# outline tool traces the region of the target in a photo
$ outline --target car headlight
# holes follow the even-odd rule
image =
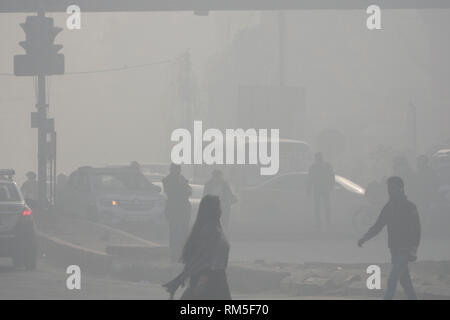
[[[109,199],[102,199],[99,201],[101,205],[106,206],[114,207],[118,206],[118,201]]]

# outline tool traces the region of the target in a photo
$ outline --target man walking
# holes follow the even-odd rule
[[[410,300],[417,300],[416,295],[409,272],[408,263],[417,260],[417,249],[420,243],[421,231],[419,216],[416,206],[412,202],[408,200],[405,194],[403,180],[399,177],[394,176],[388,179],[387,184],[389,199],[387,203],[382,210],[376,222],[358,242],[360,248],[364,243],[378,234],[386,225],[388,234],[388,246],[391,252],[392,262],[392,269],[388,279],[387,290],[384,299],[389,300],[393,299],[396,289],[398,281],[399,282]]]

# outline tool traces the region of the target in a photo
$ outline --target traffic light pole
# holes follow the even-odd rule
[[[38,180],[38,203],[40,208],[46,207],[47,199],[47,130],[47,114],[45,73],[38,73],[38,100],[36,105],[38,114]],[[45,17],[45,12],[40,6],[37,13],[39,17]]]
[[[47,130],[46,126],[47,120],[47,115],[46,94],[45,75],[39,73],[38,78],[38,99],[36,107],[37,107],[39,121],[38,122],[38,197],[39,207],[44,207],[47,201],[47,142]]]
[[[41,2],[37,1],[40,6],[37,11],[37,16],[27,16],[25,23],[20,24],[25,33],[25,41],[18,42],[25,50],[26,55],[14,55],[14,72],[16,76],[30,76],[37,77],[37,100],[36,104],[37,112],[32,112],[31,122],[32,128],[37,128],[38,134],[37,166],[38,178],[38,204],[39,208],[45,208],[54,203],[54,193],[56,158],[56,134],[54,127],[54,119],[48,119],[47,115],[48,109],[46,94],[46,75],[64,74],[64,55],[56,53],[63,47],[54,43],[54,38],[63,28],[55,27],[53,18],[45,16],[45,9]]]

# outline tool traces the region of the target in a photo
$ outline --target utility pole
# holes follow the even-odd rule
[[[39,204],[44,204],[47,197],[47,157],[46,153],[47,135],[47,131],[44,125],[47,120],[47,110],[45,90],[46,90],[45,79],[45,75],[41,73],[38,76],[38,100],[36,105],[38,114],[38,158],[38,196]]]
[[[47,121],[46,87],[45,79],[45,75],[42,70],[37,74],[38,80],[38,91],[37,104],[36,106],[38,114],[38,201],[40,208],[45,204],[47,197],[47,156],[46,152],[47,138],[47,131],[44,125]],[[38,17],[43,18],[45,17],[45,12],[41,5],[38,10]]]

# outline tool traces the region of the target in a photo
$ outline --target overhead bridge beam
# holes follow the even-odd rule
[[[370,5],[374,4],[378,5],[383,9],[441,9],[450,8],[450,0],[0,0],[0,12],[7,13],[21,13],[36,12],[40,3],[42,11],[51,12],[66,12],[67,7],[71,5],[77,5],[81,8],[82,12],[134,12],[157,11],[184,11],[259,10],[340,10],[366,9]]]

